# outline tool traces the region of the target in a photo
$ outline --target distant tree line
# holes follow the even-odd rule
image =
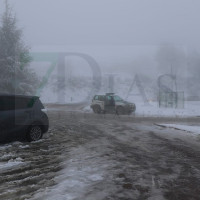
[[[36,92],[37,85],[39,81],[35,73],[30,69],[29,65],[31,61],[31,57],[30,55],[28,46],[26,46],[23,40],[22,30],[17,27],[17,23],[16,16],[12,12],[12,10],[9,5],[7,0],[5,3],[5,10],[0,20],[0,78],[0,93],[4,93],[26,94],[31,95]]]

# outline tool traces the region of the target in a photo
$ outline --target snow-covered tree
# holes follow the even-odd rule
[[[22,34],[22,30],[17,27],[17,21],[15,15],[12,14],[12,10],[9,5],[7,0],[5,2],[5,11],[1,19],[0,30],[0,92],[6,93],[27,94],[34,94],[38,83],[37,77],[35,73],[29,68],[29,64],[31,59],[29,52],[29,48],[24,44]]]

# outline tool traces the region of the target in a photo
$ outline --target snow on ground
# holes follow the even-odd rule
[[[159,116],[174,117],[187,117],[200,116],[200,101],[193,102],[191,101],[185,102],[184,109],[163,108],[159,108],[156,100],[155,89],[153,89],[152,83],[145,85],[145,90],[147,98],[153,100],[146,106],[142,97],[137,87],[134,87],[132,92],[129,93],[129,95],[127,94],[133,81],[133,77],[127,74],[120,77],[115,76],[114,92],[122,98],[127,101],[132,102],[136,104],[136,115],[141,117],[150,116],[161,117]],[[63,103],[70,104],[79,103],[85,101],[88,96],[93,89],[93,83],[91,74],[86,73],[86,77],[78,75],[73,72],[70,76],[66,74],[66,87],[64,91],[62,91],[63,95]],[[57,70],[54,70],[50,76],[47,85],[41,91],[40,97],[43,103],[58,103],[58,96],[57,81],[56,83],[57,77]],[[98,94],[104,94],[108,92],[109,86],[108,76],[104,75],[102,78],[102,83],[101,88]],[[35,70],[39,72],[40,76],[45,76],[45,73],[49,67],[48,63],[44,63],[47,64],[43,67],[43,71],[40,71],[41,66],[39,64],[38,66],[34,65]],[[89,106],[92,100],[90,99],[87,106],[82,110],[85,112],[92,112]],[[88,67],[86,65],[84,69]],[[38,68],[38,70],[35,69]]]
[[[23,159],[19,157],[20,158],[12,159],[11,159],[7,162],[0,162],[0,171],[2,172],[7,171],[11,169],[13,169],[11,170],[19,168],[26,163],[23,162]]]
[[[13,152],[12,151],[13,147],[21,148],[23,149],[29,147],[29,145],[24,145],[23,143],[19,142],[14,142],[12,143],[11,143],[3,145],[0,146],[0,169],[1,173],[12,170],[15,170],[21,168],[23,166],[29,164],[23,160],[25,159],[23,159]]]
[[[158,116],[182,117],[187,117],[200,116],[200,102],[185,102],[185,106],[183,109],[167,108],[159,108],[158,103],[156,102],[152,102],[148,104],[150,105],[146,105],[142,102],[138,102],[137,104],[136,102],[136,115],[143,116]]]
[[[134,102],[134,100],[133,99],[128,101],[132,102],[136,104],[136,113],[135,111],[136,116],[147,117],[151,116],[154,117],[194,117],[200,116],[200,101],[195,102],[189,101],[191,102],[185,102],[185,106],[183,109],[167,108],[159,108],[158,103],[156,102],[150,102],[149,104],[145,105],[144,102]],[[90,106],[86,106],[83,110],[85,112],[92,112]]]
[[[97,151],[91,151],[98,145],[95,143],[88,143],[87,146],[82,146],[77,148],[73,148],[70,154],[70,160],[66,159],[63,163],[64,169],[60,173],[54,180],[57,184],[50,188],[46,188],[45,191],[36,194],[32,199],[34,200],[39,199],[54,200],[56,199],[63,200],[81,199],[80,196],[84,196],[93,184],[96,184],[102,181],[106,177],[105,172],[108,167],[112,166],[111,161],[104,160],[106,158],[101,158],[102,156],[100,151],[96,152]],[[76,191],[78,187],[78,192]],[[104,150],[105,151],[108,149]]]
[[[90,105],[89,105],[83,108],[84,113],[85,112],[92,112],[92,108],[91,110]]]
[[[199,135],[200,133],[200,126],[194,126],[186,125],[172,124],[159,124],[160,126],[172,128],[178,129],[192,133],[197,134]]]

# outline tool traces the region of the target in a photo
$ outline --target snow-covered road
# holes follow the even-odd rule
[[[12,199],[52,200],[56,199],[61,200],[81,200],[85,199],[90,200],[117,200],[148,199],[152,200],[167,199],[173,200],[178,199],[199,199],[200,189],[199,185],[200,181],[200,153],[199,136],[189,134],[180,130],[171,129],[154,125],[155,123],[168,124],[172,123],[171,119],[148,118],[138,118],[123,116],[108,115],[106,116],[87,113],[52,111],[50,113],[51,128],[48,134],[40,142],[26,143],[16,142],[0,146],[0,199]],[[197,119],[188,119],[189,122],[198,121]],[[179,124],[183,119],[179,119]]]

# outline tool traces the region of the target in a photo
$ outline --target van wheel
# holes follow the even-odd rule
[[[96,107],[95,105],[93,109],[94,113],[100,114],[101,113],[101,109],[100,106],[96,105]]]
[[[27,138],[29,142],[33,141],[37,141],[41,139],[43,135],[43,132],[41,126],[37,125],[32,125],[29,129],[29,130],[27,134]]]

